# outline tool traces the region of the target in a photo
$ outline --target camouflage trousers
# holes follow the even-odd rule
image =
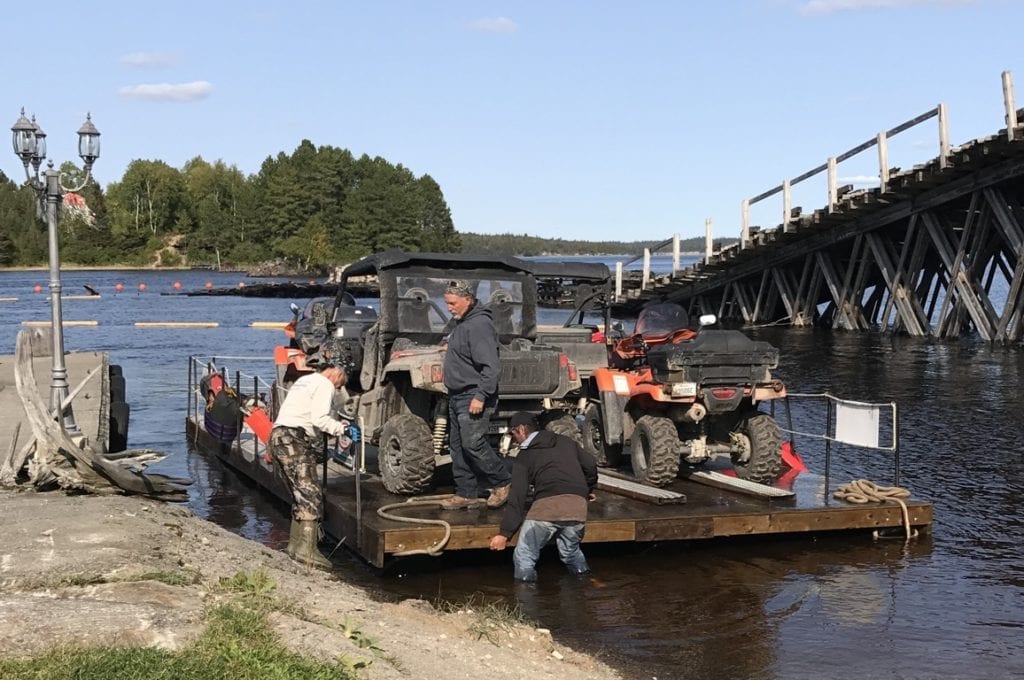
[[[273,461],[285,481],[292,498],[292,517],[296,520],[315,520],[321,518],[322,489],[318,479],[319,442],[310,439],[303,429],[279,426],[272,430],[269,443]]]

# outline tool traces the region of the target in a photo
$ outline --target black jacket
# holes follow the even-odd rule
[[[597,486],[598,476],[595,459],[569,438],[546,430],[539,430],[526,449],[520,451],[513,464],[511,486],[507,504],[501,523],[499,533],[510,538],[524,521],[527,512],[526,501],[529,486],[534,485],[534,500],[562,494],[574,494],[586,498]]]
[[[475,302],[463,318],[457,321],[449,337],[443,372],[445,386],[452,395],[471,391],[475,396],[486,402],[493,401],[497,394],[501,367],[499,358],[498,341],[490,309]]]

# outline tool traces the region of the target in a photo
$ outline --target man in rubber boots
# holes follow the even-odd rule
[[[595,459],[570,438],[545,430],[540,430],[535,415],[518,411],[510,420],[511,436],[521,449],[513,464],[511,489],[498,534],[491,538],[490,550],[504,550],[509,540],[519,528],[519,538],[513,554],[514,577],[517,581],[532,582],[537,580],[535,567],[541,551],[552,539],[556,540],[560,558],[571,573],[581,575],[589,572],[589,567],[580,546],[584,534],[588,502],[595,500],[594,490],[599,480]],[[532,485],[534,499],[527,512],[527,494]]]
[[[322,433],[340,437],[347,434],[352,442],[358,441],[361,435],[358,428],[332,416],[334,393],[345,385],[347,378],[343,370],[329,363],[316,372],[302,376],[291,386],[277,416],[269,441],[272,459],[282,475],[293,498],[291,530],[287,552],[290,557],[305,564],[327,570],[331,570],[331,563],[318,549],[318,522],[321,517],[323,493],[317,474],[317,465],[323,463]]]
[[[485,505],[492,508],[502,507],[508,497],[510,473],[504,461],[493,449],[487,439],[487,431],[497,402],[500,371],[498,340],[490,308],[479,304],[467,281],[453,279],[446,288],[444,298],[455,325],[448,338],[443,371],[449,406],[449,446],[452,458],[455,495],[440,502],[444,510],[454,510],[478,504],[480,483],[491,491]]]

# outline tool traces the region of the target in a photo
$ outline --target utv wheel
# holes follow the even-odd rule
[[[605,440],[600,404],[593,403],[589,405],[585,413],[582,425],[582,447],[594,456],[598,466],[607,467],[616,467],[622,462],[622,444],[609,444]]]
[[[778,425],[770,415],[754,410],[742,415],[735,430],[730,436],[733,444],[741,449],[740,453],[732,455],[733,466],[738,477],[749,481],[766,484],[774,482],[781,470],[781,439]]]
[[[578,444],[582,444],[582,441],[579,429],[574,418],[568,415],[563,415],[547,422],[544,427],[546,430],[568,437]]]
[[[676,480],[680,462],[680,441],[675,424],[668,418],[663,416],[645,415],[637,421],[630,443],[633,473],[637,480],[655,486],[665,486]]]
[[[428,488],[431,482],[434,470],[434,456],[432,434],[425,421],[413,414],[402,414],[392,418],[384,425],[378,447],[378,465],[384,487],[391,493],[411,495],[418,493]]]

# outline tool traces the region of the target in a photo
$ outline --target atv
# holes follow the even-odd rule
[[[760,483],[772,483],[781,471],[780,430],[772,416],[757,409],[761,402],[786,397],[785,385],[770,374],[778,363],[778,350],[768,343],[751,340],[739,331],[707,329],[716,321],[714,315],[701,316],[698,328],[691,328],[687,312],[676,303],[654,303],[641,310],[632,334],[609,343],[609,366],[595,370],[591,380],[591,398],[582,423],[583,446],[604,466],[616,466],[621,462],[624,445],[628,441],[633,472],[637,479],[654,486],[666,486],[676,479],[681,463],[700,465],[715,456],[728,454],[738,477]]]
[[[539,341],[536,319],[537,284],[530,263],[512,257],[417,253],[386,250],[345,267],[335,299],[310,301],[305,310],[295,307],[288,346],[276,347],[277,400],[297,377],[326,361],[342,366],[348,375],[346,412],[360,419],[367,442],[378,447],[378,467],[384,487],[392,493],[417,494],[430,487],[437,467],[451,462],[448,446],[448,403],[443,378],[444,354],[443,341],[453,326],[442,297],[451,279],[468,280],[480,304],[491,306],[500,346],[499,402],[489,428],[492,445],[503,456],[515,452],[507,423],[515,411],[536,412],[545,428],[579,438],[576,422],[562,407],[582,394],[582,382],[573,361],[559,347]],[[377,277],[379,299],[354,299],[347,288],[361,286],[365,277]]]

